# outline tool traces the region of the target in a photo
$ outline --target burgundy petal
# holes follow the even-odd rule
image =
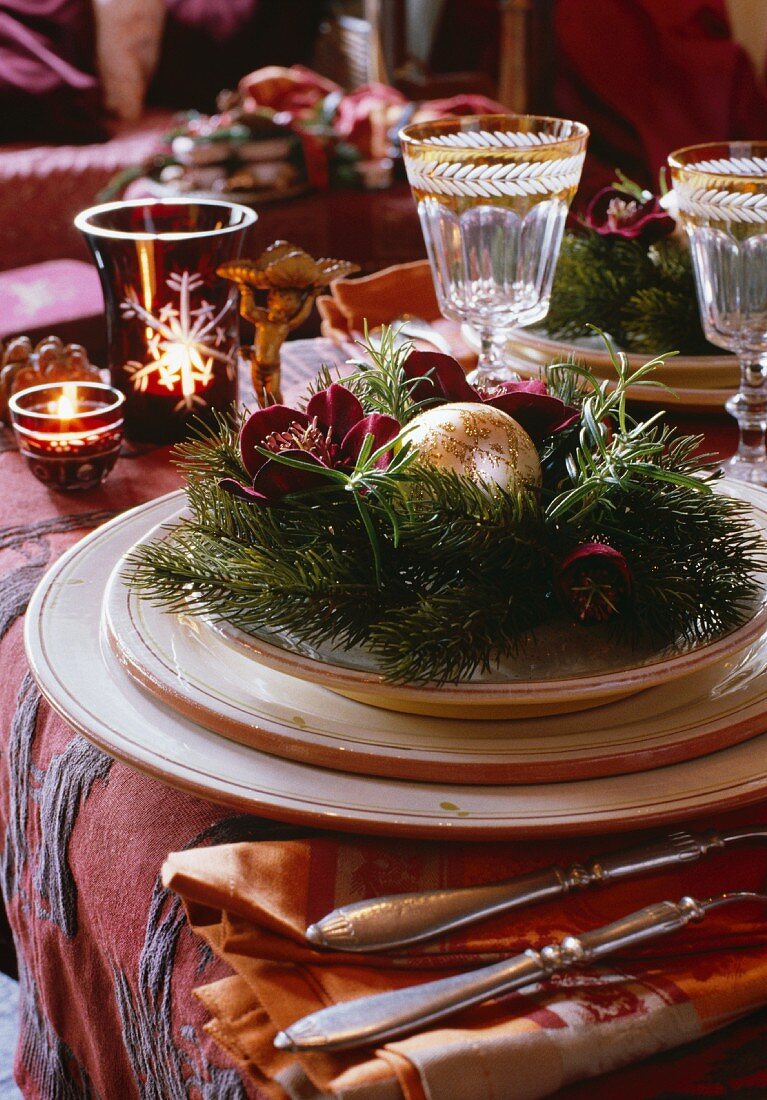
[[[268,459],[257,451],[257,447],[262,445],[270,435],[287,431],[291,425],[297,423],[303,428],[309,425],[308,417],[303,413],[280,404],[276,404],[255,411],[244,424],[240,434],[239,442],[242,461],[249,474],[253,479]]]
[[[467,381],[461,365],[453,357],[439,352],[412,350],[402,365],[407,380],[423,378],[423,382],[412,387],[410,392],[415,402],[431,398],[439,398],[452,402],[475,402],[480,400],[478,393]]]
[[[567,554],[560,564],[559,569],[560,574],[566,574],[567,570],[580,563],[602,560],[611,564],[629,586],[631,582],[631,574],[624,555],[613,547],[603,543],[593,541],[578,545]]]
[[[328,388],[313,395],[308,402],[306,412],[310,421],[316,417],[320,428],[324,431],[331,430],[331,438],[333,442],[340,443],[355,423],[364,417],[364,409],[354,394],[346,387],[338,383],[333,383]]]
[[[613,199],[617,198],[623,200],[627,199],[625,195],[608,185],[602,188],[594,194],[585,209],[584,220],[585,224],[598,232],[605,230],[608,208]]]
[[[503,382],[499,383],[492,396],[502,396],[507,393],[530,393],[544,396],[548,396],[548,389],[546,384],[542,381],[538,379],[528,379],[514,382]]]
[[[329,482],[320,471],[327,468],[317,457],[305,451],[297,450],[286,450],[280,454],[299,461],[308,468],[305,470],[290,466],[275,459],[267,459],[256,476],[253,487],[256,493],[271,503],[279,500],[287,494],[305,491]]]
[[[341,449],[341,460],[343,464],[354,465],[358,457],[365,438],[369,434],[373,436],[372,452],[377,450],[395,438],[400,430],[400,425],[396,419],[390,416],[382,414],[371,414],[358,421],[347,434],[343,441]],[[391,459],[391,452],[387,452],[376,461],[377,468],[386,469]]]
[[[232,478],[224,478],[219,481],[219,487],[234,496],[252,503],[267,503],[267,498],[261,493],[257,492],[252,488],[239,482]]]
[[[507,392],[491,399],[485,403],[508,414],[524,428],[535,442],[563,430],[577,420],[580,414],[574,407],[567,406],[559,399],[550,395],[519,391]]]

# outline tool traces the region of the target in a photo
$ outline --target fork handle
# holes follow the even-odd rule
[[[626,877],[652,872],[671,865],[694,862],[713,849],[723,847],[725,834],[678,831],[658,842],[592,859],[563,868],[551,867],[493,884],[390,895],[349,904],[335,910],[307,929],[306,938],[317,946],[350,952],[369,952],[395,948],[419,942],[491,916],[578,890]]]
[[[307,940],[319,946],[353,952],[367,952],[402,946],[419,941],[514,907],[557,896],[564,891],[563,874],[554,867],[497,883],[469,887],[396,894],[349,904],[333,911],[306,931]]]

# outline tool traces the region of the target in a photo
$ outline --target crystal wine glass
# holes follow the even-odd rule
[[[765,451],[765,431],[767,427],[767,141],[734,141],[693,146],[674,152],[668,158],[681,220],[687,231],[692,253],[699,309],[707,340],[736,354],[740,363],[740,390],[725,402],[725,408],[737,420],[740,431],[737,453],[723,465],[728,476],[739,480],[767,486],[767,455]]]
[[[406,168],[420,218],[441,312],[448,318],[469,324],[479,331],[481,350],[478,365],[469,380],[483,386],[517,377],[504,363],[503,346],[511,327],[531,325],[546,315],[568,209],[579,182],[589,130],[581,123],[552,118],[522,115],[483,115],[442,120],[407,126],[400,134]]]

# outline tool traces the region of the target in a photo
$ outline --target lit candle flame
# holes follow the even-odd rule
[[[76,385],[72,383],[64,383],[62,387],[62,393],[55,405],[55,413],[62,421],[70,419],[75,416],[77,397],[77,392]]]

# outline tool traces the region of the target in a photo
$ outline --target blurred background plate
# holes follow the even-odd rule
[[[182,190],[170,183],[162,183],[149,177],[144,177],[133,185],[135,188],[140,184],[141,194],[149,193],[151,197],[168,198],[201,199],[232,202],[250,206],[275,203],[284,200],[292,199],[305,194],[311,190],[309,182],[301,182],[282,189],[265,189],[249,191],[215,191],[200,190],[190,191]]]

